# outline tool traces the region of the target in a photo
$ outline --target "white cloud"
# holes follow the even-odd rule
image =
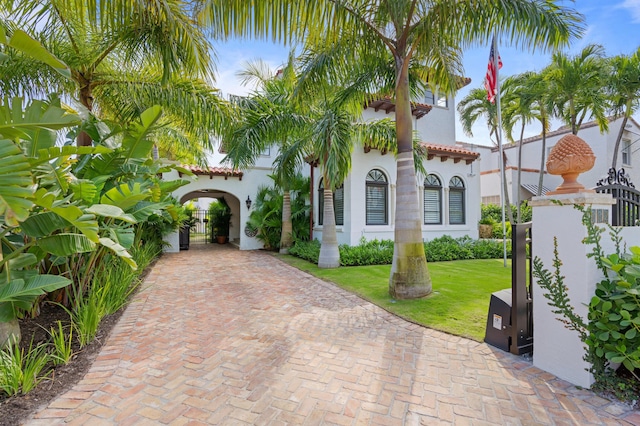
[[[616,8],[622,8],[626,9],[631,13],[632,17],[632,22],[636,23],[640,23],[640,0],[624,0],[623,2],[616,6]]]

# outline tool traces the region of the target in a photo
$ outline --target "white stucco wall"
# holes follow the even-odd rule
[[[339,244],[357,245],[363,236],[368,240],[379,239],[393,239],[395,222],[395,198],[396,160],[392,154],[381,155],[379,151],[373,150],[366,154],[361,146],[354,150],[351,172],[345,181],[344,192],[345,201],[344,214],[345,222],[343,226],[338,226],[337,235]],[[472,165],[467,165],[463,162],[455,163],[450,159],[444,162],[438,157],[425,163],[428,173],[437,174],[443,185],[443,197],[442,201],[443,225],[422,225],[422,239],[429,240],[444,235],[449,235],[457,238],[467,235],[473,238],[478,238],[478,222],[480,218],[480,184],[479,173],[470,173]],[[388,196],[389,216],[388,225],[366,225],[366,177],[371,169],[379,169],[385,174],[389,183]],[[450,179],[455,176],[461,177],[465,185],[465,225],[452,225],[448,223],[448,188]],[[318,225],[318,203],[314,207],[314,238],[321,240],[322,226]],[[423,206],[423,188],[424,176],[418,176],[417,183],[419,190],[419,204]],[[315,183],[315,194],[318,194],[319,176]],[[316,168],[316,176],[321,175]]]
[[[601,134],[597,126],[584,125],[577,135],[589,144],[596,157],[596,163],[591,170],[580,175],[578,179],[587,189],[595,187],[598,180],[606,175],[611,164],[615,142],[621,121],[620,119],[609,123],[609,133]],[[640,127],[633,121],[629,121],[623,136],[632,143],[631,148],[632,153],[630,164],[623,165],[621,151],[618,155],[618,169],[623,167],[633,183],[640,186]],[[522,164],[523,172],[536,173],[540,168],[542,142],[540,138],[536,140],[524,143],[522,147]],[[484,155],[481,164],[484,175],[499,168],[499,153],[495,149],[488,155]],[[482,197],[499,194],[499,181],[496,187],[496,179],[486,179],[482,178]],[[516,145],[505,145],[504,150],[507,157],[507,167],[517,167],[518,161],[518,150]],[[553,190],[563,182],[561,177],[545,173],[543,185]],[[546,146],[546,152],[570,131],[547,137]],[[516,188],[511,187],[510,194],[515,194]],[[515,177],[512,185],[517,185]]]

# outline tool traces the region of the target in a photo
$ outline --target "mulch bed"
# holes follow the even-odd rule
[[[74,339],[73,348],[75,354],[69,364],[57,366],[48,365],[45,370],[50,370],[49,378],[44,380],[33,390],[26,395],[19,394],[12,397],[8,397],[0,392],[0,426],[14,426],[20,424],[40,409],[71,388],[84,377],[124,310],[123,309],[111,315],[106,316],[101,322],[95,340],[80,350],[76,339]],[[24,319],[19,322],[22,336],[21,346],[28,348],[32,338],[34,347],[39,343],[45,343],[51,340],[46,330],[57,327],[57,321],[61,321],[64,327],[70,325],[69,314],[57,304],[45,303],[41,309],[40,315],[32,319]]]

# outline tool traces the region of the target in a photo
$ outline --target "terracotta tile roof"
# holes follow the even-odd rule
[[[442,162],[446,161],[450,158],[454,160],[454,164],[464,160],[467,165],[476,160],[480,155],[480,153],[472,151],[453,145],[446,145],[422,142],[421,145],[427,149],[427,159],[430,160],[438,156]]]
[[[364,108],[373,108],[377,111],[382,110],[386,112],[387,114],[395,111],[395,105],[389,96],[384,96],[386,97],[376,100],[370,101]],[[418,119],[424,116],[431,111],[432,107],[433,106],[425,104],[412,102],[411,105],[412,115]]]
[[[214,176],[223,176],[225,180],[229,177],[238,177],[241,181],[244,173],[242,171],[233,169],[228,167],[212,167],[204,168],[199,166],[189,165],[182,166],[196,175],[209,176],[211,179]]]

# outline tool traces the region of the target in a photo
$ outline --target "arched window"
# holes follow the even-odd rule
[[[449,224],[465,224],[465,189],[464,184],[461,178],[454,176],[449,182]]]
[[[388,208],[387,203],[388,195],[388,184],[387,179],[383,172],[377,169],[373,169],[367,174],[366,181],[366,225],[388,225]]]
[[[343,186],[341,186],[334,191],[333,192],[333,198],[334,210],[335,224],[340,226],[344,224],[344,190]],[[324,202],[324,183],[321,178],[318,189],[318,212],[319,214],[318,219],[318,224],[323,226]]]
[[[424,182],[424,224],[442,224],[442,185],[440,179],[435,175],[431,174],[427,176]]]

